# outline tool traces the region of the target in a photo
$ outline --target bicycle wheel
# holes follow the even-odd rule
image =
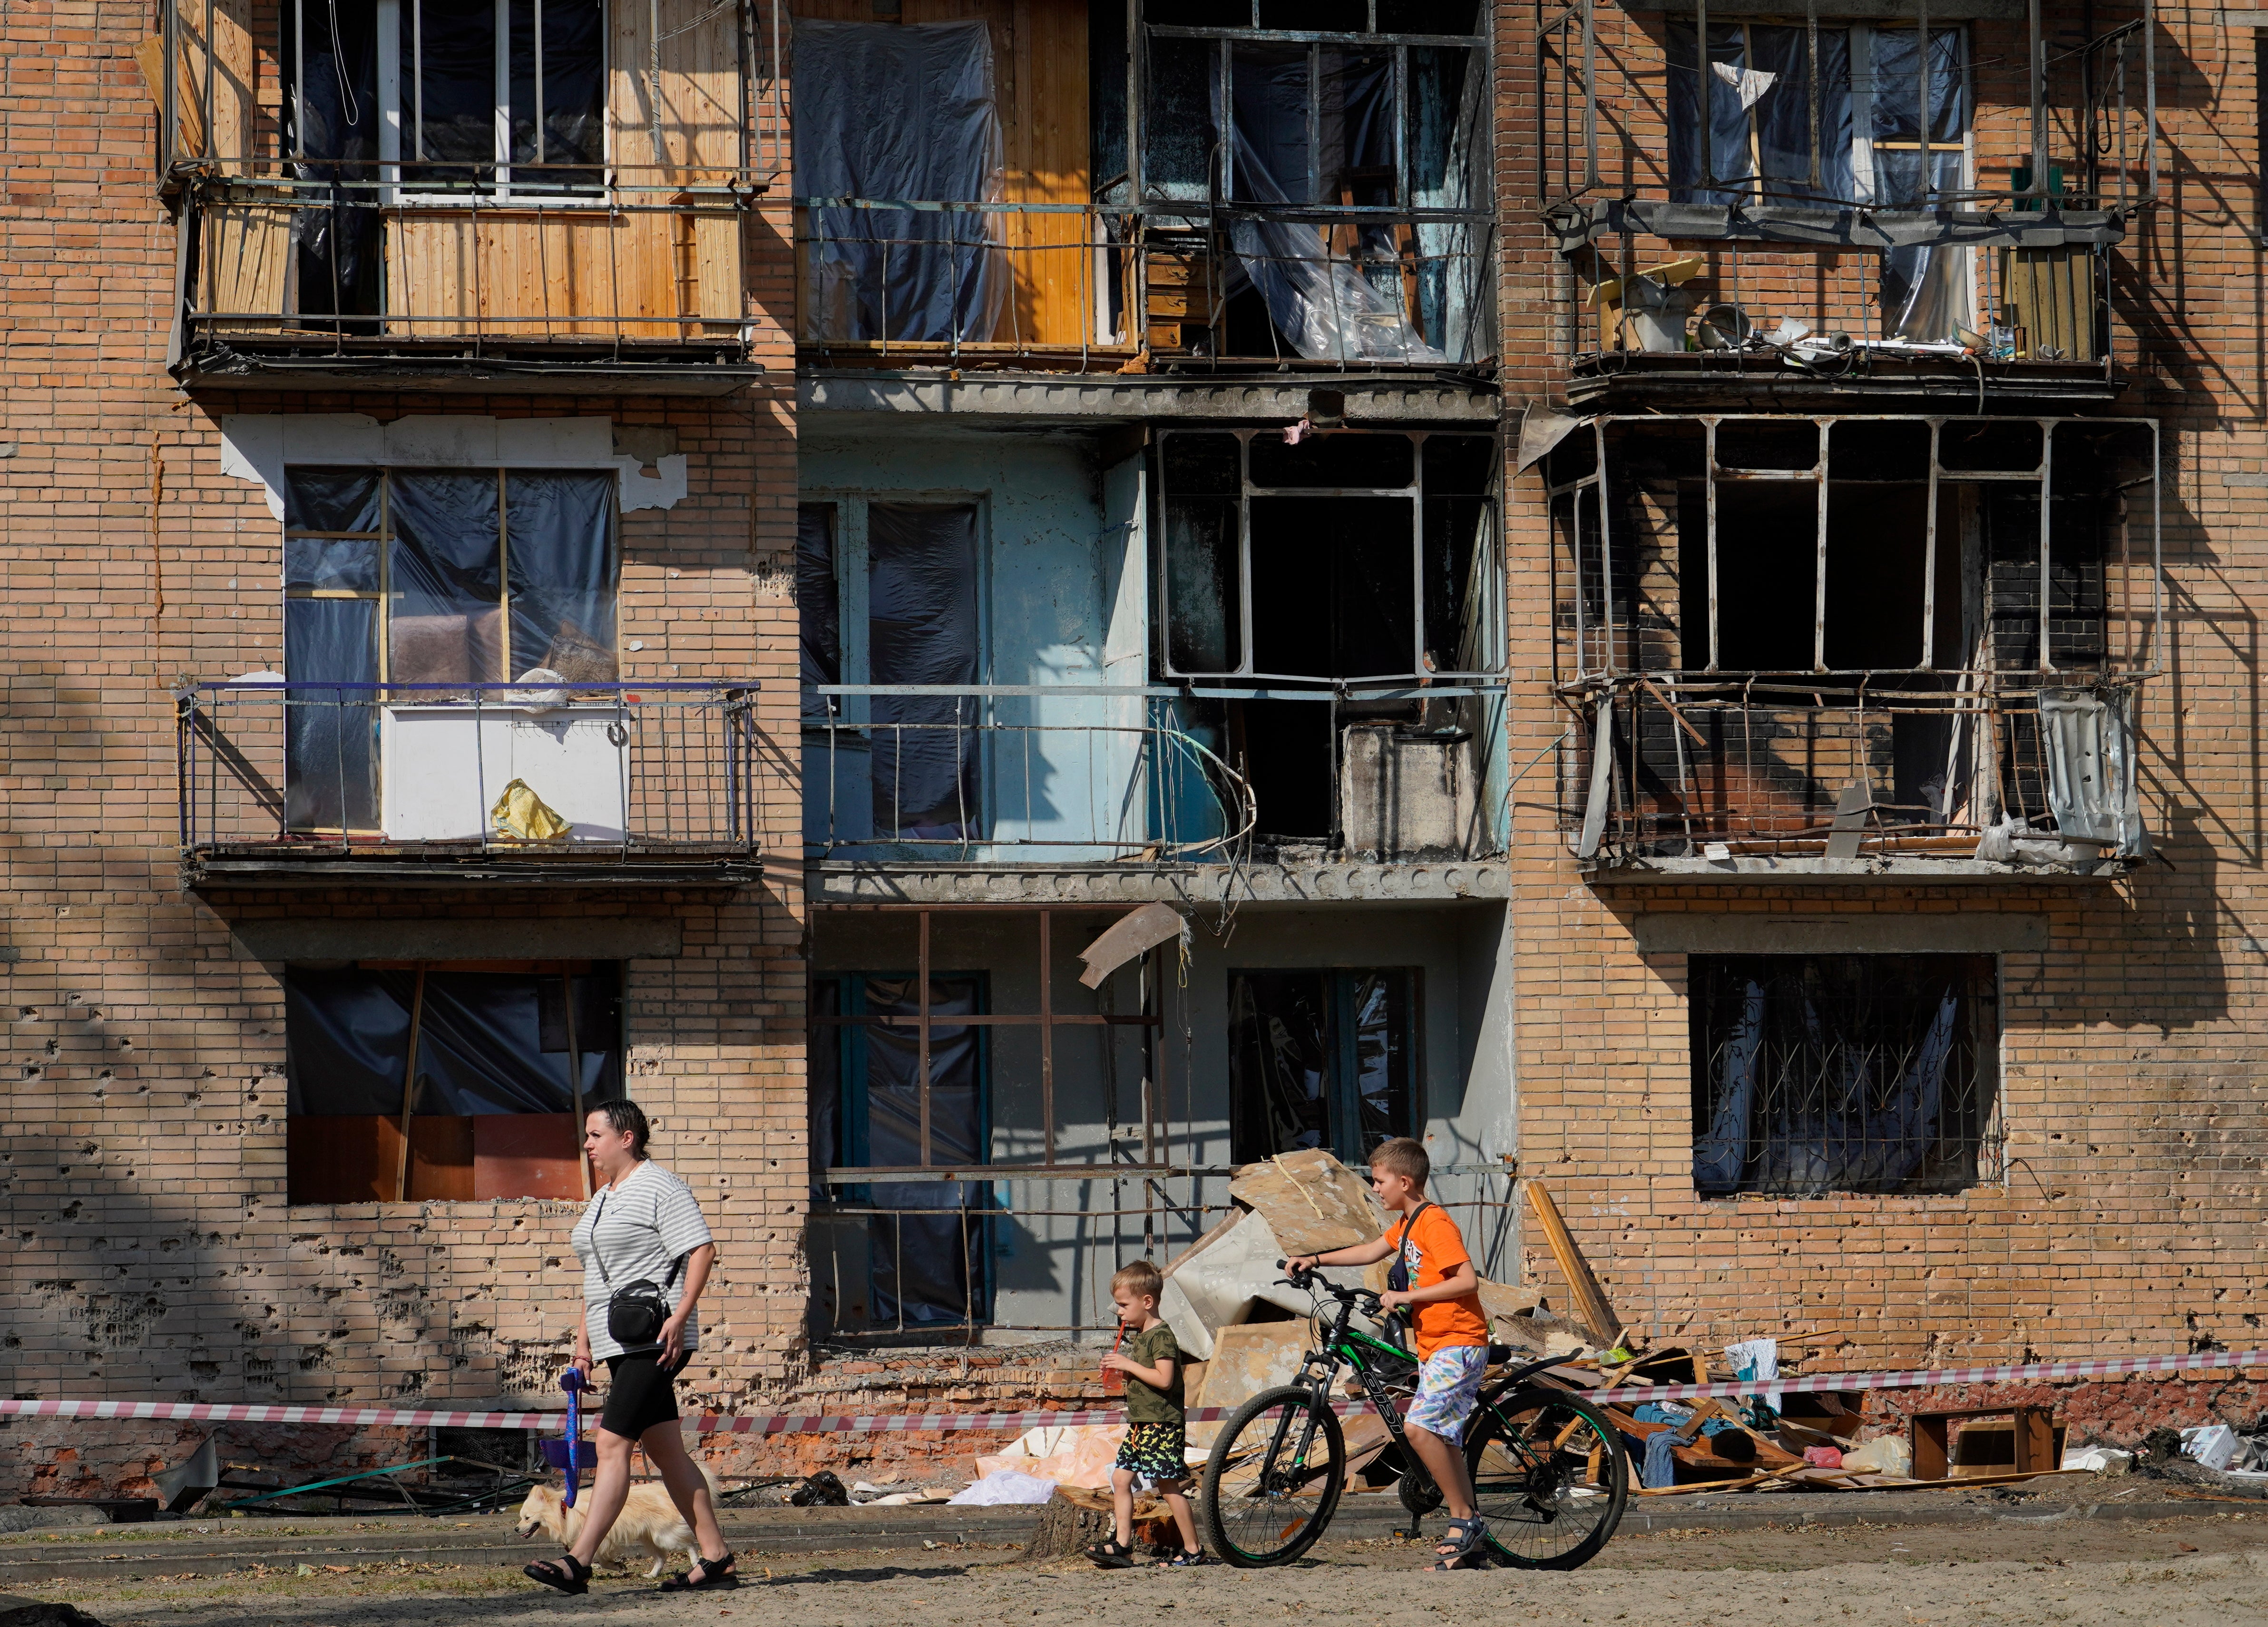
[[[1483,1402],[1466,1433],[1465,1451],[1479,1512],[1488,1523],[1490,1549],[1498,1561],[1521,1569],[1573,1570],[1597,1554],[1611,1536],[1624,1512],[1628,1494],[1627,1458],[1617,1432],[1594,1405],[1569,1392],[1531,1383]]]
[[[1252,1568],[1290,1564],[1314,1543],[1334,1513],[1344,1483],[1346,1456],[1342,1429],[1335,1413],[1307,1388],[1288,1386],[1264,1392],[1242,1406],[1223,1426],[1209,1456],[1200,1487],[1200,1516],[1215,1552],[1235,1567]]]

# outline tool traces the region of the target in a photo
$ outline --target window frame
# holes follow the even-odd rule
[[[431,183],[404,180],[405,169],[440,162],[423,155],[422,22],[426,0],[375,0],[380,191],[383,203],[421,208],[521,207],[608,209],[615,204],[615,132],[610,107],[614,65],[612,5],[600,0],[600,152],[598,185],[576,188],[512,181],[512,85],[515,76],[511,27],[512,0],[492,0],[497,45],[493,63],[492,141],[490,174],[469,171],[460,188],[431,189]],[[534,29],[529,77],[536,93],[537,166],[543,165],[548,133],[543,118],[542,0],[534,0]],[[409,7],[412,45],[409,60],[403,59],[403,8]]]
[[[1401,437],[1411,446],[1412,481],[1402,488],[1259,486],[1252,479],[1251,450],[1255,438],[1283,431],[1267,428],[1209,426],[1164,430],[1154,438],[1151,467],[1153,510],[1151,523],[1152,660],[1161,681],[1248,681],[1326,686],[1491,681],[1504,677],[1509,669],[1500,629],[1492,634],[1498,649],[1495,666],[1471,672],[1427,668],[1426,535],[1425,445],[1432,438],[1481,439],[1495,443],[1484,491],[1439,493],[1434,500],[1468,499],[1481,503],[1483,518],[1467,577],[1501,603],[1504,556],[1502,438],[1479,427],[1413,431],[1357,431],[1360,434]],[[1256,670],[1251,506],[1253,499],[1377,498],[1408,501],[1410,504],[1413,648],[1408,670],[1353,678],[1270,673]],[[1176,438],[1233,434],[1239,442],[1239,491],[1236,496],[1237,666],[1226,672],[1184,671],[1174,663],[1171,634],[1175,602],[1169,569],[1168,526],[1174,494],[1167,480],[1167,448]],[[1450,629],[1442,647],[1459,648],[1466,633],[1463,627]],[[1221,501],[1224,494],[1193,494],[1204,500]]]
[[[293,541],[365,541],[376,547],[379,585],[375,590],[295,587],[289,580],[288,563],[282,573],[286,611],[292,600],[350,600],[378,602],[376,668],[379,685],[390,684],[393,544],[391,479],[397,474],[480,473],[482,467],[386,463],[365,466],[378,480],[380,529],[378,533],[330,533],[291,527],[287,512],[280,530],[284,549]],[[491,469],[497,482],[497,561],[499,592],[501,674],[488,681],[508,684],[512,681],[512,586],[507,481],[512,474],[586,475],[608,479],[614,497],[608,507],[614,605],[613,651],[619,666],[621,652],[620,601],[623,563],[620,526],[620,473],[613,468],[497,465]],[[291,468],[357,467],[313,459],[285,466],[283,488],[288,491]],[[299,681],[287,671],[287,681]]]
[[[903,979],[910,987],[919,976],[916,969],[860,968],[814,971],[806,1043],[835,1047],[837,1071],[834,1147],[815,1150],[814,1165],[841,1168],[861,1167],[869,1155],[868,1049],[865,992],[869,980]],[[969,1188],[961,1209],[968,1218],[976,1274],[970,1285],[968,1317],[962,1321],[905,1325],[907,1334],[958,1327],[981,1329],[994,1321],[997,1286],[995,1226],[1003,1219],[986,1182],[919,1182],[924,1188]],[[909,1184],[883,1177],[876,1181],[834,1184],[813,1206],[819,1214],[864,1211],[869,1226],[865,1300],[869,1320],[858,1328],[843,1325],[838,1302],[834,1332],[869,1336],[899,1331],[899,1326],[873,1320],[875,1253],[870,1239],[873,1221],[888,1208],[876,1198],[875,1187]],[[961,1023],[974,1029],[977,1140],[984,1165],[990,1166],[994,1130],[992,1023]],[[932,968],[929,981],[966,980],[974,987],[977,1018],[993,1015],[990,973],[983,969]],[[835,990],[833,1013],[821,1018],[817,990],[825,984]],[[932,1016],[933,1026],[950,1025],[954,1019]]]
[[[838,684],[850,687],[871,685],[869,510],[875,504],[974,508],[976,515],[977,679],[974,687],[981,688],[994,682],[990,592],[992,570],[991,490],[988,488],[892,490],[861,487],[804,488],[798,493],[798,507],[830,509],[832,556],[836,591]],[[821,733],[842,728],[865,729],[873,725],[871,697],[860,694],[815,697],[836,704],[835,716],[804,714],[804,727]],[[982,736],[979,773],[987,791],[990,791],[991,750],[989,733]],[[978,713],[970,726],[981,728],[991,721],[992,696],[975,696]]]
[[[2007,1042],[2007,970],[2003,953],[1948,951],[1835,953],[1688,953],[1684,958],[1690,1134],[1697,1202],[1842,1202],[1854,1197],[1906,1198],[1957,1196],[2004,1185],[2007,1177],[2004,1056]],[[1721,1087],[1712,1075],[1716,1053],[1704,1040],[1712,1018],[1700,994],[1711,961],[1736,964],[1758,961],[1786,962],[1792,971],[1803,961],[1903,962],[1970,962],[1959,1022],[1970,1044],[1974,1075],[1963,1086],[1970,1122],[1955,1131],[1944,1128],[1948,1115],[1942,1103],[1933,1147],[1955,1144],[1967,1164],[1966,1178],[1927,1177],[1932,1152],[1919,1153],[1915,1167],[1893,1185],[1850,1183],[1796,1189],[1761,1185],[1750,1172],[1759,1152],[1775,1139],[1757,1130],[1761,1117],[1770,1111],[1760,1088],[1743,1132],[1744,1156],[1734,1186],[1701,1190],[1697,1166],[1705,1142],[1712,1134]],[[1948,1079],[1940,1088],[1949,1094],[1955,1086]]]
[[[1371,1149],[1362,1145],[1359,1026],[1354,1020],[1361,981],[1373,977],[1398,977],[1404,980],[1408,1031],[1402,1064],[1403,1090],[1408,1102],[1408,1128],[1401,1132],[1422,1140],[1426,1122],[1425,1080],[1425,976],[1422,964],[1366,966],[1256,966],[1229,968],[1224,983],[1230,1056],[1226,1101],[1232,1162],[1247,1163],[1296,1149],[1240,1149],[1233,1144],[1241,1115],[1236,1097],[1233,990],[1237,978],[1256,976],[1314,977],[1323,982],[1329,1031],[1324,1038],[1330,1073],[1326,1082],[1326,1133],[1322,1150],[1331,1152],[1351,1167],[1363,1167]]]

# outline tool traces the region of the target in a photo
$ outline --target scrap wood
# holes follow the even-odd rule
[[[1526,1183],[1528,1198],[1558,1267],[1568,1283],[1580,1321],[1587,1327],[1594,1343],[1601,1350],[1614,1350],[1623,1335],[1623,1324],[1611,1308],[1589,1265],[1574,1241],[1550,1192],[1540,1181],[1531,1178]]]

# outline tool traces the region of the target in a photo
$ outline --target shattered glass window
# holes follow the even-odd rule
[[[1232,972],[1229,989],[1232,1159],[1241,1164],[1293,1151],[1325,1148],[1357,1167],[1381,1141],[1414,1133],[1414,1052],[1410,1032],[1414,973],[1406,969],[1341,969]]]

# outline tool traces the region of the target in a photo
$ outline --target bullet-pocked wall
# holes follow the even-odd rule
[[[2268,1113],[2261,1102],[2261,769],[2256,747],[2261,522],[2268,514],[2268,380],[2259,360],[2256,33],[2161,10],[2157,18],[2160,198],[2131,216],[2108,259],[2110,333],[2124,391],[2069,410],[2161,418],[2165,617],[2152,636],[2138,719],[2141,795],[2155,857],[2117,876],[1940,880],[1872,865],[1789,879],[1589,878],[1572,850],[1580,821],[1535,771],[1516,795],[1512,854],[1521,1167],[1548,1182],[1626,1324],[1694,1346],[1776,1331],[1835,1329],[1844,1366],[2109,1355],[2256,1344]],[[1696,1168],[1711,1120],[1697,1104],[1695,990],[1729,955],[1767,957],[1822,948],[1847,958],[1853,980],[1900,956],[1948,954],[1983,967],[1997,1006],[1981,1050],[1992,1101],[1975,1178],[1955,1172],[1932,1190],[1811,1192],[1784,1169],[1777,1190],[1704,1196]],[[1498,9],[1498,118],[1507,398],[1534,410],[1568,403],[1567,325],[1583,321],[1591,262],[1562,257],[1539,219],[1536,104],[1527,95],[1540,49],[1525,12]],[[1536,473],[1506,469],[1513,667],[1535,675],[1516,691],[1512,761],[1548,752],[1569,728],[1569,710],[1548,686],[1567,578]],[[1600,61],[1627,64],[1636,89],[1600,113],[1605,196],[1662,182],[1660,14],[1602,7]],[[1930,10],[1932,26],[1966,29],[1976,65],[1977,186],[2003,188],[2023,138],[2022,25]],[[1742,254],[1762,261],[1741,296],[1762,329],[1815,309],[1815,254],[1779,246],[1634,243],[1628,267],[1703,253],[1714,276]],[[1871,255],[1824,258],[1869,311],[1879,290]],[[2053,50],[2082,41],[2080,7],[2046,8]],[[1961,415],[1978,410],[1974,373],[1966,394],[1916,409]],[[2058,94],[2051,121],[2061,154],[2077,104]],[[2146,182],[2139,143],[2122,158],[2138,193]],[[1557,1274],[1534,1239],[1528,1263],[1546,1285]],[[1848,394],[1819,412],[1878,410]],[[1742,20],[1711,5],[1712,30]]]
[[[720,1236],[722,1263],[703,1319],[713,1344],[691,1387],[707,1402],[784,1381],[800,1361],[804,983],[798,795],[790,773],[752,788],[762,872],[735,889],[181,887],[175,687],[284,667],[283,528],[261,485],[224,457],[228,416],[606,421],[647,479],[681,459],[681,495],[621,514],[620,671],[630,678],[749,685],[752,730],[789,753],[794,741],[794,398],[761,382],[725,397],[267,392],[184,395],[166,373],[177,225],[150,176],[151,107],[133,57],[147,14],[83,7],[12,18],[4,40],[11,138],[32,163],[0,232],[0,293],[12,364],[0,387],[0,664],[6,679],[4,986],[10,1071],[0,1177],[9,1242],[0,1294],[10,1389],[26,1395],[209,1402],[534,1403],[549,1395],[578,1307],[569,1203],[553,1199],[293,1204],[288,1195],[284,975],[299,957],[479,960],[619,958],[627,1086],[657,1118],[656,1154],[691,1181]],[[0,1426],[0,1494],[139,1491],[202,1427],[74,1422]],[[747,222],[747,322],[777,381],[792,371],[790,215],[784,202]],[[245,1447],[280,1462],[364,1464],[400,1443],[341,1432],[276,1432]],[[283,954],[261,946],[278,924],[313,934]],[[484,946],[452,953],[452,931]]]
[[[1167,1167],[1192,1174],[941,1181],[906,1177],[912,1052],[920,921],[913,910],[821,909],[814,913],[814,1156],[837,1148],[833,1202],[812,1224],[813,1314],[822,1331],[890,1337],[943,1330],[972,1317],[1003,1338],[1104,1331],[1112,1325],[1109,1275],[1131,1258],[1171,1259],[1226,1213],[1229,1167],[1307,1144],[1335,1148],[1351,1165],[1385,1133],[1418,1135],[1442,1171],[1432,1194],[1454,1209],[1484,1272],[1511,1269],[1506,1162],[1514,1130],[1506,1005],[1509,950],[1500,904],[1326,909],[1246,907],[1224,936],[1219,909],[1194,909],[1188,961],[1168,942],[1148,967],[1123,967],[1096,991],[1081,985],[1079,953],[1123,910],[1054,907],[1048,920],[1049,1004],[1055,1014],[1051,1083],[1043,1082],[1039,1029],[998,1020],[1041,1010],[1038,909],[935,909],[930,916],[932,1163],[1038,1165],[1046,1158],[1045,1100],[1051,1088],[1058,1163]],[[901,1170],[865,1184],[843,1180],[852,1164]],[[1157,1027],[1095,1024],[1094,1018],[1158,1015]],[[889,1029],[824,1019],[880,1014],[897,1020]],[[990,1025],[956,1024],[961,1014],[991,1016]]]

